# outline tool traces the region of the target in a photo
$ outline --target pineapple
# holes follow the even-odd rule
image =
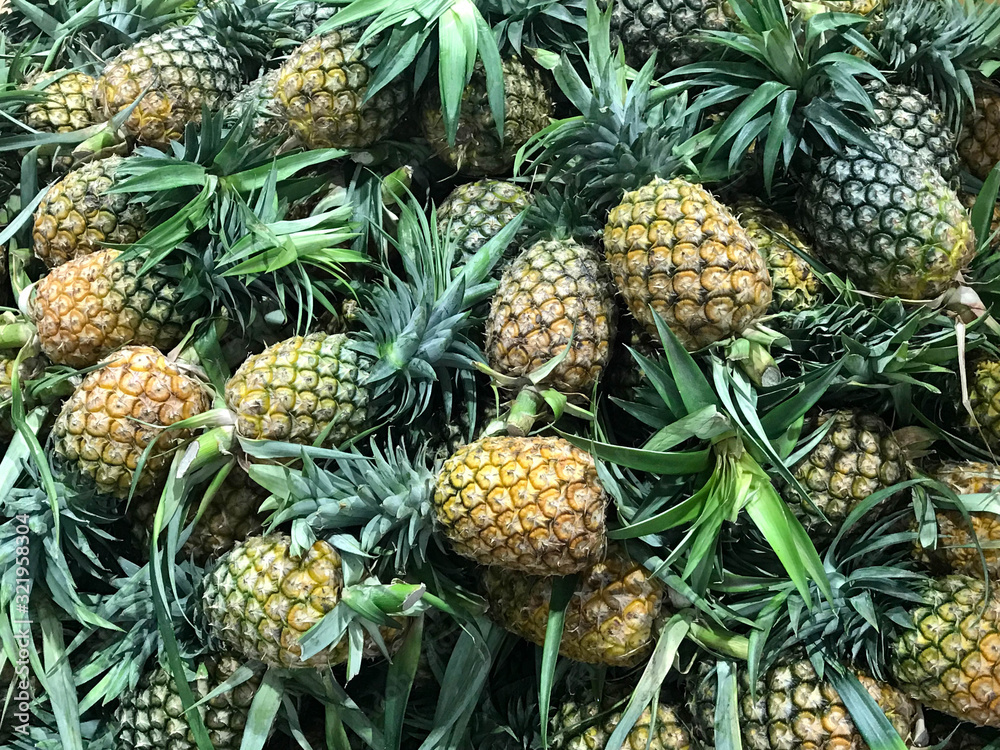
[[[52,269],[74,259],[100,250],[103,243],[132,244],[143,235],[147,226],[147,212],[141,204],[132,203],[128,195],[120,193],[109,193],[117,170],[122,161],[121,157],[113,156],[83,166],[69,173],[49,190],[35,211],[33,230],[33,246],[35,255]]]
[[[977,577],[983,577],[982,559],[975,543],[976,538],[981,545],[998,544],[996,548],[982,547],[982,554],[992,580],[1000,575],[1000,517],[990,512],[970,512],[968,522],[958,510],[940,509],[935,512],[938,530],[937,548],[933,549],[923,549],[918,541],[916,553],[921,561],[947,571]],[[931,476],[948,486],[957,494],[990,494],[1000,488],[1000,466],[974,461],[946,461],[935,467],[929,472]]]
[[[468,260],[473,255],[506,225],[531,204],[532,196],[526,191],[513,183],[497,180],[486,179],[457,186],[437,208],[438,231],[441,236],[446,236],[457,244],[464,260]]]
[[[907,612],[907,619],[911,625],[892,646],[892,666],[897,684],[924,705],[981,726],[1000,727],[1000,597],[994,587],[989,589],[984,581],[960,575],[931,580],[925,592],[925,603]]]
[[[823,290],[821,283],[810,265],[802,256],[810,254],[810,248],[804,237],[778,214],[752,198],[744,197],[737,202],[738,219],[751,241],[764,258],[773,284],[770,312],[796,312],[817,307],[822,302]]]
[[[580,571],[602,559],[605,546],[605,506],[608,499],[598,480],[593,457],[560,438],[485,437],[456,451],[444,464],[438,478],[434,501],[438,521],[456,552],[483,565],[541,575],[564,575]]]
[[[641,68],[652,55],[657,53],[657,69],[664,72],[693,62],[703,53],[705,46],[694,37],[705,31],[720,31],[728,28],[728,3],[724,0],[613,0],[614,6],[611,18],[612,30],[623,44],[629,64],[637,69]]]
[[[969,399],[974,417],[970,419],[970,427],[992,451],[1000,451],[1000,360],[986,359],[979,362],[969,385]]]
[[[252,481],[245,471],[235,466],[226,478],[202,516],[197,522],[188,538],[181,548],[181,555],[192,558],[200,566],[230,550],[238,543],[262,530],[265,516],[258,508],[268,495],[261,487]],[[142,547],[147,546],[159,500],[157,496],[146,496],[134,500],[129,506],[128,515],[131,522],[134,536]],[[194,522],[199,503],[193,503],[185,523]]]
[[[207,410],[212,403],[204,386],[151,346],[122,348],[102,367],[87,374],[64,405],[52,429],[53,447],[57,463],[72,475],[79,477],[103,494],[126,498],[134,481],[137,495],[154,488],[164,479],[176,448],[190,436],[190,430],[165,428]],[[151,442],[155,446],[148,455],[142,473],[137,473],[138,462]]]
[[[290,135],[287,123],[277,116],[274,105],[274,96],[280,72],[275,69],[263,74],[248,85],[227,104],[224,111],[228,121],[236,121],[252,113],[254,114],[251,135],[254,141],[259,143],[278,138],[286,139]]]
[[[513,165],[517,151],[536,133],[548,126],[554,108],[540,70],[526,65],[516,56],[509,56],[503,63],[504,99],[504,124],[502,141],[498,135],[495,120],[489,106],[485,72],[481,62],[477,63],[472,77],[463,94],[455,144],[448,142],[438,86],[434,86],[423,109],[422,122],[423,133],[440,158],[451,167],[463,173],[475,176],[495,175],[507,172]]]
[[[342,663],[348,659],[347,637],[306,660],[301,659],[300,637],[339,603],[344,585],[341,557],[334,547],[322,540],[317,541],[300,557],[290,554],[291,537],[281,534],[252,537],[222,556],[207,576],[202,602],[211,635],[248,658],[261,661],[269,666],[288,668],[320,667]],[[389,646],[398,645],[400,630],[381,626],[380,631]],[[377,655],[373,643],[366,643],[365,656]]]
[[[977,88],[973,105],[966,111],[959,143],[958,150],[965,167],[975,176],[984,180],[1000,159],[1000,91],[985,84]]]
[[[901,142],[876,131],[868,135],[880,151],[864,151],[847,144],[842,155],[824,157],[814,164],[801,193],[802,222],[812,237],[817,254],[835,270],[846,274],[859,288],[879,294],[914,299],[931,298],[945,291],[974,256],[975,246],[969,217],[958,197],[931,162]]]
[[[989,250],[993,252],[1000,251],[1000,203],[995,203],[993,208],[991,221],[989,231],[991,238],[989,245]],[[959,197],[964,207],[971,213],[975,205],[978,196],[976,194],[963,191],[959,191]]]
[[[337,10],[335,6],[308,1],[306,2],[296,2],[290,24],[294,32],[295,38],[302,42],[306,41],[320,25],[334,16]]]
[[[94,99],[96,81],[92,76],[77,71],[58,70],[34,74],[26,80],[25,86],[33,88],[48,81],[41,90],[45,96],[42,100],[29,104],[25,110],[24,123],[33,130],[51,133],[67,133],[81,130],[95,124]],[[67,171],[71,169],[74,161],[72,156],[66,155],[57,157],[51,164],[53,171]]]
[[[274,97],[274,108],[279,117],[285,120],[291,132],[309,148],[366,148],[388,134],[406,109],[407,91],[401,80],[392,82],[365,102],[366,89],[372,73],[367,61],[371,46],[358,47],[357,43],[361,35],[360,29],[345,28],[308,40],[290,54],[281,67],[277,79]]]
[[[591,565],[580,573],[576,590],[567,607],[560,652],[565,657],[579,661],[616,666],[633,666],[646,659],[652,647],[654,625],[664,606],[665,592],[662,585],[638,563],[629,559],[622,550],[610,549],[606,558]],[[540,645],[545,641],[552,579],[513,573],[496,567],[488,567],[484,573],[484,586],[490,616],[516,635]]]
[[[957,149],[957,138],[947,122],[944,112],[919,90],[910,86],[900,85],[891,85],[875,80],[865,86],[873,102],[876,128],[897,141],[901,141],[918,153],[928,158],[947,181],[957,178],[960,170]]]
[[[170,28],[142,40],[122,52],[107,64],[96,85],[96,103],[103,115],[109,119],[132,105],[148,86],[146,93],[124,123],[125,130],[140,143],[164,149],[171,140],[180,139],[188,122],[200,123],[203,106],[213,111],[221,109],[240,89],[242,82],[238,58],[204,30],[192,25]]]
[[[189,727],[175,680],[168,670],[158,665],[143,674],[137,686],[123,695],[116,713],[118,729],[115,746],[121,750],[196,750],[198,745]],[[238,750],[241,746],[251,704],[260,685],[260,677],[255,675],[239,685],[201,704],[198,709],[215,750]],[[206,657],[192,685],[197,700],[201,700],[231,677],[243,665],[230,654]]]
[[[762,675],[756,686],[756,694],[751,693],[748,672],[741,668],[738,674],[738,711],[743,742],[747,750],[836,750],[868,747],[838,694],[829,681],[819,678],[810,660],[792,655],[780,659]],[[920,707],[901,691],[860,672],[854,672],[857,678],[883,711],[894,729],[909,746],[916,746],[921,716]],[[695,730],[707,744],[714,742],[714,719],[716,680],[715,671],[711,671],[699,681],[692,697],[692,712],[696,718]]]
[[[358,434],[366,424],[370,394],[364,384],[371,362],[351,346],[347,335],[315,333],[282,341],[247,359],[227,383],[225,390],[226,403],[236,416],[237,430],[241,436],[250,439],[278,440],[310,445],[322,437],[324,445],[335,446]]]
[[[504,375],[517,378],[526,377],[569,348],[567,355],[539,386],[550,386],[564,393],[588,396],[608,362],[615,335],[617,311],[614,304],[612,283],[603,260],[594,248],[571,239],[541,240],[524,250],[505,270],[493,299],[486,325],[486,349],[490,367]]]
[[[94,365],[125,344],[149,346],[167,350],[180,341],[195,318],[197,310],[184,302],[180,281],[155,270],[140,276],[143,260],[139,258],[123,262],[116,260],[120,252],[109,249],[87,255],[68,262],[54,269],[38,283],[31,305],[31,313],[38,332],[42,350],[54,363],[80,368]]]
[[[869,15],[880,9],[884,0],[782,0],[790,13],[802,8],[807,12],[815,10],[820,11],[846,13],[852,13],[860,15]]]
[[[553,730],[557,738],[562,738],[555,745],[562,750],[605,750],[610,737],[621,718],[621,711],[613,711],[603,716],[598,702],[580,704],[570,702],[562,705],[553,720]],[[649,707],[644,710],[622,746],[623,750],[689,750],[692,744],[690,734],[676,709],[659,703],[656,707],[656,720],[652,722],[652,713]]]
[[[13,397],[12,382],[17,351],[8,351],[0,350],[0,438],[9,438],[13,432],[13,427],[9,422],[9,415],[11,401]],[[19,369],[19,377],[23,389],[25,381],[31,380],[40,376],[45,367],[45,358],[40,356],[23,359]]]
[[[611,210],[604,232],[604,242],[613,277],[633,316],[653,335],[657,335],[652,309],[691,351],[742,332],[767,310],[772,298],[772,283],[764,260],[732,213],[701,186],[678,177],[668,181],[657,178],[638,190],[626,193],[621,203]]]
[[[876,492],[908,478],[909,472],[903,451],[887,424],[875,414],[853,409],[818,415],[806,424],[809,432],[822,428],[830,419],[835,423],[813,449],[792,468],[792,474],[810,494],[808,499],[801,498],[787,485],[782,486],[785,500],[806,529],[815,535],[825,535],[838,530],[851,511],[862,501]],[[830,525],[826,524],[814,509],[820,510]]]

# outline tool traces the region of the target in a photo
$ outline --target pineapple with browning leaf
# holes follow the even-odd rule
[[[781,659],[761,675],[755,694],[751,692],[749,676],[745,668],[738,671],[738,700],[737,707],[744,746],[752,750],[837,750],[868,747],[840,696],[829,681],[819,677],[809,659],[790,656]],[[900,690],[856,671],[857,678],[885,714],[893,728],[909,748],[918,736],[921,713],[919,705]],[[714,743],[714,714],[716,702],[716,676],[714,670],[703,670],[692,696],[691,706],[696,732],[705,743]]]
[[[139,258],[123,262],[118,260],[119,251],[109,249],[87,255],[68,262],[53,270],[38,283],[31,304],[31,311],[43,352],[55,363],[81,368],[94,365],[123,345],[151,346],[167,351],[181,340],[198,314],[197,306],[184,302],[180,280],[155,270],[140,276],[143,260]]]
[[[917,558],[925,563],[946,571],[977,577],[983,577],[983,559],[992,580],[1000,575],[1000,516],[986,511],[969,511],[967,520],[959,510],[936,509],[938,536],[936,547],[932,549],[923,548],[918,541],[916,547]],[[978,494],[993,494],[1000,486],[1000,466],[976,461],[946,461],[932,468],[929,474],[959,495]],[[977,540],[982,548],[976,548]]]
[[[581,571],[576,589],[567,606],[563,635],[559,651],[565,657],[579,661],[616,666],[634,666],[646,658],[652,648],[655,622],[665,607],[666,594],[662,585],[640,564],[628,558],[623,550],[612,548],[604,559]],[[488,567],[484,573],[483,582],[490,616],[516,635],[540,645],[545,641],[553,578],[518,574],[495,567]]]
[[[123,695],[115,715],[118,727],[115,747],[126,750],[196,750],[198,745],[189,726],[175,679],[168,669],[157,665],[144,673],[136,687]],[[260,686],[260,675],[253,675],[246,681],[202,703],[198,709],[215,750],[238,750],[241,746],[251,704]],[[205,657],[192,684],[196,700],[201,700],[232,677],[242,664],[230,654]]]
[[[560,438],[485,437],[460,449],[445,462],[439,474],[434,500],[437,519],[456,552],[483,565],[541,575],[564,575],[577,572],[603,558],[605,543],[605,507],[608,499],[598,480],[593,457]]]
[[[611,210],[604,232],[604,244],[613,277],[633,316],[655,337],[657,333],[653,315],[658,315],[689,350],[695,350],[731,336],[739,335],[766,311],[772,300],[773,284],[763,258],[731,211],[701,186],[678,177],[669,181],[657,178],[638,190],[626,193],[622,202]]]
[[[144,233],[147,227],[147,212],[141,204],[133,203],[127,194],[109,192],[122,159],[116,155],[83,166],[69,173],[49,190],[35,211],[32,236],[34,252],[50,269],[102,249],[102,243],[129,245],[136,242]]]
[[[563,750],[604,750],[622,715],[620,710],[602,711],[599,702],[581,703],[570,702],[562,705],[552,721],[552,727],[557,747]],[[689,750],[692,744],[689,731],[680,717],[678,709],[658,703],[654,722],[650,707],[646,707],[625,739],[622,750]]]
[[[189,429],[165,429],[207,410],[212,403],[204,386],[153,347],[124,347],[102,367],[89,373],[65,403],[52,429],[53,446],[56,462],[68,473],[85,481],[99,492],[121,498],[127,497],[134,482],[137,495],[154,488],[165,478],[175,450],[192,434]],[[149,445],[153,445],[140,474],[138,464]]]
[[[504,102],[504,117],[503,138],[499,137],[493,115],[489,105],[485,73],[481,62],[477,63],[475,71],[463,94],[455,144],[448,141],[438,85],[434,85],[423,109],[422,120],[423,133],[441,159],[451,167],[463,173],[476,176],[495,175],[508,171],[513,165],[516,153],[532,136],[547,126],[553,113],[553,104],[541,72],[536,67],[527,65],[515,55],[503,60]]]
[[[394,80],[365,102],[367,86],[373,74],[367,61],[371,51],[371,43],[359,47],[362,30],[355,28],[342,28],[325,35],[309,39],[291,53],[280,68],[275,86],[274,109],[293,133],[308,148],[364,148],[387,136],[404,112],[408,96],[406,87],[401,80]]]
[[[823,301],[823,287],[812,267],[802,256],[810,254],[810,248],[804,237],[778,214],[751,197],[743,197],[737,203],[738,219],[752,242],[764,258],[773,283],[771,312],[796,312],[817,307]]]
[[[192,24],[168,29],[140,41],[109,61],[97,83],[95,103],[108,120],[126,109],[143,96],[124,123],[125,130],[142,144],[163,148],[172,140],[180,139],[188,122],[200,122],[204,105],[213,111],[221,109],[240,89],[242,82],[239,58],[203,29]]]

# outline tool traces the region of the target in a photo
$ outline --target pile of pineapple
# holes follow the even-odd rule
[[[1000,5],[976,0],[13,0],[0,4],[0,748],[23,750],[535,749],[596,750],[833,750],[995,747],[1000,740],[1000,354]]]

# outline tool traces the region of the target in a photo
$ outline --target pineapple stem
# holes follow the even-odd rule
[[[507,422],[507,430],[510,435],[518,437],[526,436],[530,431],[537,416],[538,404],[538,397],[533,391],[525,389],[520,392],[511,409]]]
[[[31,340],[35,333],[35,327],[29,323],[10,323],[0,325],[0,349],[9,349],[20,348],[27,344]]]
[[[692,621],[690,631],[691,639],[704,648],[729,657],[745,661],[749,658],[749,639],[727,632],[719,632]]]

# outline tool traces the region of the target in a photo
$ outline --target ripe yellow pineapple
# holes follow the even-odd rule
[[[35,255],[51,268],[101,249],[103,243],[131,245],[144,234],[147,223],[147,213],[141,204],[132,203],[128,195],[108,192],[122,159],[116,155],[85,165],[71,172],[50,189],[34,212],[33,245]]]
[[[772,300],[770,310],[774,312],[789,311],[795,312],[815,307],[822,302],[823,287],[807,260],[801,254],[809,255],[810,249],[803,236],[780,216],[753,198],[745,197],[738,201],[739,222],[746,230],[748,236],[764,258],[773,283]]]
[[[490,367],[506,376],[525,377],[559,355],[569,346],[570,352],[539,386],[554,388],[566,394],[588,395],[608,362],[615,335],[616,317],[611,280],[601,257],[590,246],[569,239],[539,241],[524,250],[505,270],[493,299],[486,325],[486,350]]]
[[[198,311],[183,304],[180,283],[175,279],[154,270],[140,277],[142,258],[120,263],[118,251],[109,249],[83,256],[55,268],[37,284],[31,310],[43,351],[54,363],[80,368],[94,365],[123,345],[145,345],[167,350],[180,341]]]
[[[245,438],[287,441],[302,444],[312,444],[323,435],[323,445],[334,446],[359,433],[366,422],[369,393],[364,383],[371,361],[351,348],[347,334],[314,333],[304,337],[295,337],[278,343],[247,359],[228,382],[225,391],[226,403],[236,416],[238,433]]]
[[[18,352],[14,350],[10,351],[0,350],[0,438],[8,438],[12,433],[13,429],[11,424],[9,424],[10,406],[13,396],[13,378],[15,362]],[[40,376],[45,366],[45,357],[37,356],[23,360],[18,373],[22,387],[27,381]]]
[[[654,623],[665,605],[665,593],[661,584],[637,562],[630,560],[622,550],[611,548],[605,559],[591,565],[580,573],[577,587],[567,607],[560,652],[564,656],[579,661],[617,666],[633,666],[649,655],[654,637]],[[491,617],[515,634],[539,645],[544,643],[553,579],[516,573],[491,566],[484,573],[484,589]]]
[[[125,121],[124,127],[129,134],[143,144],[163,148],[171,141],[182,137],[185,127],[190,122],[200,123],[203,105],[212,110],[219,110],[237,93],[242,82],[238,58],[203,29],[192,25],[171,28],[142,40],[125,50],[107,64],[97,84],[96,97],[97,105],[105,117],[110,118],[128,108],[146,91],[141,100]]]
[[[290,54],[280,69],[275,87],[274,105],[277,115],[285,120],[293,133],[309,148],[364,148],[387,136],[406,109],[407,89],[401,80],[393,81],[368,100],[364,101],[372,71],[367,62],[371,46],[358,47],[361,29],[345,28],[308,40]]]
[[[907,612],[910,625],[892,647],[892,666],[897,684],[926,706],[981,726],[1000,727],[1000,594],[993,585],[988,591],[984,581],[961,575],[954,575],[930,581],[925,592],[925,603]]]
[[[439,523],[457,553],[486,565],[512,570],[543,575],[564,575],[582,570],[602,558],[605,545],[605,507],[607,498],[598,480],[593,457],[560,438],[534,437],[528,438],[486,437],[461,448],[446,461],[438,477],[434,503]]]
[[[176,448],[190,436],[190,430],[165,428],[207,410],[212,402],[203,385],[153,347],[124,347],[102,367],[89,373],[65,403],[52,429],[56,460],[64,469],[94,486],[99,492],[119,497],[127,496],[134,479],[137,495],[153,488],[164,479]],[[140,458],[149,444],[154,444],[141,473],[136,472]]]
[[[979,540],[991,580],[1000,577],[1000,517],[990,512],[971,511],[967,522],[959,510],[939,509],[936,513],[938,532],[937,548],[928,550],[917,543],[917,556],[924,562],[951,572],[978,577],[983,577],[983,562],[974,540]],[[932,468],[930,475],[947,485],[957,494],[990,494],[1000,488],[1000,466],[976,461],[946,461]]]
[[[1000,360],[985,359],[978,363],[969,383],[969,399],[974,416],[969,421],[971,431],[993,451],[1000,451]]]
[[[657,335],[653,315],[658,314],[686,347],[693,350],[741,333],[766,311],[772,299],[772,282],[763,258],[731,212],[701,186],[677,177],[668,181],[657,178],[638,190],[626,193],[621,204],[611,210],[604,232],[604,242],[613,277],[633,316],[652,334]]]
[[[494,117],[489,105],[485,73],[481,62],[477,63],[475,71],[463,94],[454,146],[448,142],[439,89],[435,83],[423,110],[422,123],[423,134],[435,149],[439,157],[454,169],[475,176],[496,175],[508,171],[513,165],[517,151],[533,135],[548,126],[554,108],[540,70],[527,65],[515,55],[503,60],[504,100],[504,116],[503,139],[499,138]]]
[[[43,99],[29,104],[26,109],[23,120],[26,125],[39,132],[56,133],[68,133],[84,129],[94,124],[98,120],[94,111],[94,100],[96,81],[93,77],[78,71],[56,70],[33,74],[25,82],[25,87],[36,88],[42,85]],[[61,152],[54,160],[40,159],[40,166],[64,173],[73,167],[74,158],[69,154]]]
[[[247,658],[259,660],[270,666],[286,668],[307,668],[340,664],[348,658],[347,637],[305,660],[300,659],[302,651],[299,638],[340,602],[344,584],[341,556],[327,541],[318,540],[300,558],[291,554],[291,538],[283,533],[252,537],[222,556],[207,576],[202,602],[211,634]],[[397,644],[402,631],[382,626],[380,631],[388,646]],[[364,655],[373,657],[378,653],[373,643],[368,643]]]

